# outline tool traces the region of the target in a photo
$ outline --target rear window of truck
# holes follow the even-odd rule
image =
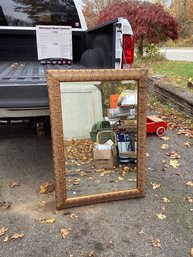
[[[0,26],[19,26],[32,27],[38,25],[58,25],[71,26],[74,28],[80,28],[80,22],[78,14],[73,0],[0,0]]]

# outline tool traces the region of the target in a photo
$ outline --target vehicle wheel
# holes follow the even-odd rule
[[[163,127],[159,127],[156,132],[157,136],[161,137],[165,132],[165,128]]]

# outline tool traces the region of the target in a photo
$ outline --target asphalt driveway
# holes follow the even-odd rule
[[[120,201],[74,208],[64,211],[55,211],[54,194],[47,195],[39,193],[39,185],[47,181],[53,182],[51,145],[49,135],[40,140],[36,137],[34,129],[27,126],[23,127],[19,126],[12,127],[0,126],[0,229],[4,227],[8,229],[0,238],[0,256],[5,257],[85,257],[89,256],[106,257],[142,257],[146,256],[159,257],[185,257],[191,256],[191,248],[193,248],[193,201],[190,201],[193,197],[193,140],[183,135],[177,135],[175,130],[167,131],[166,136],[170,138],[166,141],[153,135],[147,137],[147,174],[147,194],[145,198]],[[175,152],[174,157],[177,162],[176,168],[169,165],[171,158],[171,151]],[[10,239],[16,232],[22,237],[17,239]],[[61,233],[61,228],[67,232],[63,239]],[[159,148],[164,144],[168,144],[167,149]],[[8,209],[6,205],[8,201],[11,205]],[[42,222],[51,219],[50,223]],[[6,243],[6,235],[9,238]]]

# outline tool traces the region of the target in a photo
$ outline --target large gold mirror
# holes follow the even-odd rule
[[[56,188],[56,205],[58,209],[94,203],[144,196],[144,190],[145,179],[144,177],[145,169],[146,115],[146,106],[147,92],[146,88],[147,70],[142,69],[123,70],[48,70],[48,89],[50,105],[50,114],[54,168]]]

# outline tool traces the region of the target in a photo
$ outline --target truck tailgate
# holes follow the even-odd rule
[[[0,62],[0,108],[18,108],[41,107],[48,107],[48,97],[47,88],[46,71],[49,69],[80,69],[84,67],[80,65],[42,65],[38,62],[19,62],[15,63],[11,62]]]

